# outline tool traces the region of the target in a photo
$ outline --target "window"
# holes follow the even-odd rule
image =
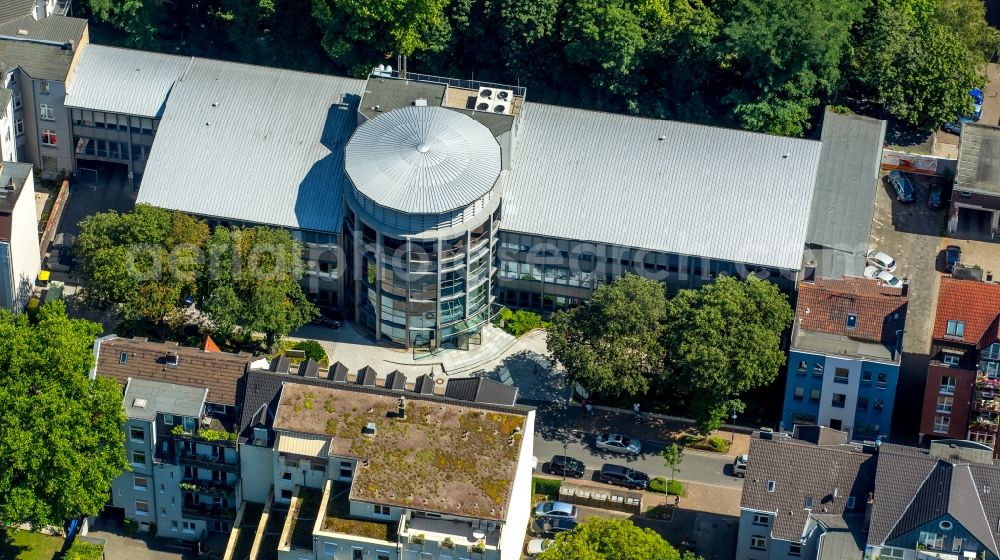
[[[292,497],[292,491],[290,490],[285,489],[281,491],[281,499],[284,500],[290,500]]]
[[[868,397],[859,397],[857,401],[856,409],[863,411],[867,411],[869,405],[869,401]]]
[[[942,362],[946,365],[950,367],[958,367],[961,360],[961,356],[954,354],[946,353],[942,353]]]
[[[127,364],[128,354],[125,352],[120,352],[119,357],[119,365],[123,365]]]
[[[872,382],[872,371],[862,371],[861,378],[861,384],[866,386],[870,386]]]
[[[951,413],[952,409],[953,401],[952,397],[943,396],[939,396],[937,400],[937,404],[936,411],[942,413]]]
[[[24,125],[23,118],[19,118],[15,120],[14,125],[15,134],[18,136],[23,135],[24,131]]]
[[[132,426],[130,429],[130,437],[133,441],[140,442],[144,441],[144,428],[136,426]]]
[[[954,537],[952,543],[952,552],[962,552],[963,538],[959,537]]]
[[[338,550],[338,546],[336,543],[328,542],[324,542],[323,553],[328,556],[333,556],[337,554]]]
[[[282,480],[291,480],[292,477],[290,472],[283,472],[282,475]]]
[[[950,395],[954,394],[956,385],[956,377],[948,376],[943,376],[941,379],[939,391],[940,393]]]
[[[13,99],[13,105],[14,109],[18,109],[22,107],[22,103],[21,94],[18,92],[14,92],[12,97]]]
[[[837,383],[845,384],[849,383],[849,370],[845,368],[836,368],[835,371],[834,382]]]
[[[374,515],[382,515],[387,516],[391,515],[391,509],[389,506],[376,504],[374,507]]]
[[[810,392],[810,401],[818,403],[820,400],[821,394],[821,390],[819,389],[811,389]]]
[[[364,560],[364,549],[356,547],[352,547],[352,560]]]
[[[789,544],[789,550],[788,555],[790,556],[797,557],[801,557],[802,546],[799,544]]]
[[[952,320],[948,320],[946,328],[946,335],[950,337],[960,338],[964,338],[964,321]]]
[[[146,491],[148,488],[148,479],[144,476],[134,475],[134,489],[139,490]]]
[[[808,365],[806,361],[799,361],[798,366],[797,373],[800,375],[804,375],[807,373],[808,369]]]
[[[884,401],[881,399],[875,399],[874,402],[873,408],[875,413],[881,413],[884,407]]]
[[[813,365],[813,376],[816,377],[822,377],[823,375],[824,366],[822,363],[818,363]]]
[[[172,415],[166,415],[166,413],[163,417],[163,424],[167,426],[173,426],[174,424],[174,416]]]
[[[51,105],[41,104],[40,106],[39,115],[40,119],[54,121],[55,119],[54,109]]]
[[[834,393],[832,397],[832,406],[836,408],[844,408],[846,403],[846,394],[838,394]]]
[[[944,536],[933,532],[920,531],[918,542],[924,544],[926,547],[934,549],[943,549]]]
[[[40,93],[45,94],[47,94],[46,95],[50,93],[50,86],[48,81],[40,81],[39,86]]]
[[[776,487],[776,482],[772,480],[767,481],[767,492],[774,492]]]
[[[855,497],[853,496],[849,496],[846,503],[846,510],[850,510],[854,509],[855,505]]]
[[[937,433],[948,433],[950,428],[950,416],[939,415],[935,416],[933,431]]]
[[[149,506],[148,501],[142,500],[136,500],[135,505],[136,515],[149,515]]]
[[[766,550],[766,544],[765,537],[758,535],[753,535],[751,538],[750,548],[754,550]]]
[[[376,560],[390,560],[391,556],[391,553],[386,551],[376,551],[375,553],[376,557]]]
[[[193,432],[196,428],[196,419],[191,417],[183,417],[183,422],[184,430],[188,432]]]
[[[186,533],[194,533],[196,529],[196,525],[194,522],[184,521],[182,523],[183,531]]]
[[[813,497],[808,495],[805,499],[804,504],[804,508],[807,509],[812,509],[813,507]]]
[[[50,146],[57,146],[58,144],[57,135],[55,131],[50,130],[46,129],[41,131],[41,141],[43,145]]]
[[[903,559],[905,551],[902,548],[885,547],[881,549],[880,556],[884,558]]]
[[[883,389],[887,387],[887,380],[888,376],[887,373],[877,373],[876,388]]]
[[[176,520],[172,520],[174,521],[171,521],[171,531],[176,532],[178,529],[178,523]]]
[[[769,520],[768,516],[761,514],[754,514],[753,519],[753,524],[761,526],[769,526]]]
[[[804,398],[804,387],[800,387],[796,386],[798,387],[794,387],[793,394],[793,398],[796,400],[803,400]]]
[[[340,478],[351,478],[353,474],[352,469],[352,463],[347,461],[340,461]]]
[[[132,463],[136,465],[144,465],[146,461],[146,456],[144,452],[140,451],[132,451]]]
[[[846,321],[846,329],[855,329],[857,325],[857,321],[858,317],[854,314],[848,314]]]

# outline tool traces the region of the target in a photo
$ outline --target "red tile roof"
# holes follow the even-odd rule
[[[206,335],[203,343],[202,350],[207,353],[216,352],[221,352],[221,350],[211,337],[212,336]]]
[[[969,280],[960,280],[946,277],[941,279],[933,335],[934,339],[956,340],[946,335],[948,321],[955,320],[964,322],[964,341],[971,344],[979,344],[987,333],[992,332],[996,337],[996,328],[994,324],[1000,315],[1000,285],[996,284]]]
[[[254,358],[248,354],[236,354],[221,352],[206,352],[198,348],[179,346],[174,343],[151,342],[141,339],[112,338],[101,342],[96,369],[98,375],[113,378],[123,385],[129,377],[208,389],[207,402],[235,406],[237,398],[237,387],[249,364]],[[167,365],[165,359],[168,352],[178,355],[177,365]],[[127,357],[122,360],[123,352]]]
[[[796,313],[802,330],[846,336],[853,339],[873,342],[892,343],[905,318],[907,299],[899,288],[888,288],[873,279],[846,277],[838,280],[828,279],[817,279],[814,283],[800,282],[796,309]],[[856,328],[847,328],[848,315],[856,315]]]

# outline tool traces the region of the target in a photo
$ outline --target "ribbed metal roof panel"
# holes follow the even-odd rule
[[[463,114],[443,108],[410,106],[397,109],[380,115],[360,126],[348,144],[345,157],[346,170],[357,190],[381,206],[408,213],[435,214],[466,206],[489,192],[500,173],[501,161],[500,146],[488,128]]]
[[[344,181],[343,148],[356,124],[357,104],[364,87],[363,81],[196,58],[170,93],[138,196],[138,202],[200,215],[245,222],[328,232],[339,232],[342,210],[342,190]]]
[[[596,112],[533,103],[525,104],[511,171],[501,175],[504,197],[504,230],[557,238],[588,241],[794,270],[800,268],[821,146],[815,141],[759,134],[722,128]]]
[[[69,81],[65,105],[70,107],[149,117],[159,117],[172,86],[183,74],[192,61],[190,57],[177,56],[90,44],[84,46]]]

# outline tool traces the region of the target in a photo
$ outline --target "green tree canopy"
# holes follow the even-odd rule
[[[661,283],[632,274],[627,274],[613,282],[599,287],[588,304],[553,314],[548,334],[548,346],[554,359],[564,366],[571,379],[600,394],[619,397],[633,397],[647,393],[653,380],[658,379],[662,371],[663,350],[660,343],[667,307],[664,287]]]
[[[31,523],[37,525],[60,525],[67,520],[82,515],[96,515],[108,500],[111,481],[128,468],[121,425],[125,421],[120,388],[114,380],[102,377],[92,382],[87,376],[94,363],[92,344],[101,331],[101,325],[67,317],[62,301],[42,305],[38,312],[37,323],[32,324],[25,315],[15,315],[0,309],[0,523]]]
[[[651,529],[638,527],[629,520],[609,519],[591,517],[579,525],[573,531],[558,535],[554,544],[536,557],[540,560],[696,560],[692,553],[681,553]]]
[[[709,430],[719,427],[738,396],[747,391],[773,382],[785,360],[780,344],[782,333],[795,317],[786,296],[773,284],[751,276],[742,281],[722,275],[712,283],[697,290],[682,290],[668,302],[662,342],[666,355],[667,378],[677,391],[685,394],[691,407],[690,414],[698,421],[700,429]]]

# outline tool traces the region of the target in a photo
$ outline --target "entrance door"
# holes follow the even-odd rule
[[[842,420],[838,419],[831,419],[830,421],[830,425],[829,427],[836,430],[842,430]]]

